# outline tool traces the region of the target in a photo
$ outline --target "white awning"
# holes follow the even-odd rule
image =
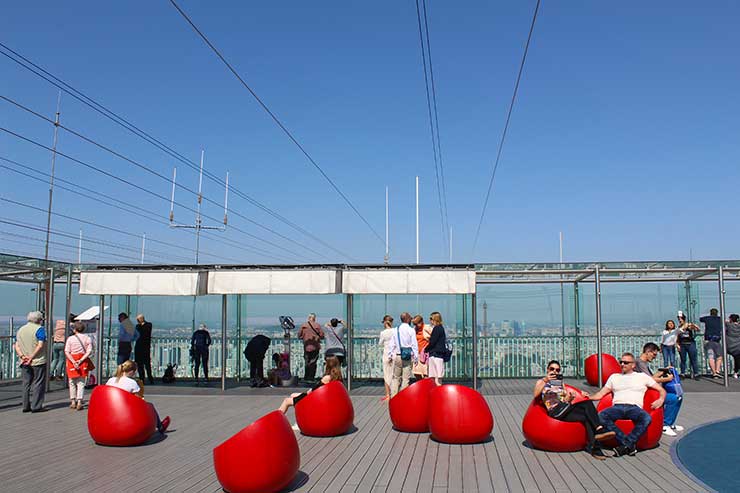
[[[474,271],[456,270],[356,270],[343,272],[342,287],[343,293],[350,294],[471,294],[476,292],[476,279]]]
[[[206,276],[198,272],[154,271],[93,271],[80,273],[80,294],[105,295],[160,295],[189,296],[206,294],[205,284]]]
[[[99,317],[100,307],[98,306],[92,306],[83,312],[79,315],[75,317],[75,321],[90,321],[94,320]],[[105,305],[104,310],[108,310],[109,306]]]
[[[208,294],[337,294],[337,272],[333,270],[222,270],[208,272]]]

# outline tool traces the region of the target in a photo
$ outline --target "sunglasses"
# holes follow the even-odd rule
[[[620,365],[625,365],[634,364],[634,361],[627,361],[621,360],[620,362],[619,360]]]
[[[546,370],[549,371],[553,371],[557,373],[559,373],[561,372],[561,368],[550,367]]]

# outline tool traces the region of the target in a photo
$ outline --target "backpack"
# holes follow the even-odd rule
[[[176,365],[168,364],[167,368],[165,369],[164,374],[162,378],[163,383],[168,384],[174,383],[176,378],[175,375],[175,371]]]

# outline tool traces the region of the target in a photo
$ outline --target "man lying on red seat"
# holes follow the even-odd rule
[[[643,408],[644,397],[648,387],[652,388],[660,393],[660,398],[652,403],[652,409],[657,409],[662,406],[665,399],[666,393],[662,386],[649,375],[634,371],[636,364],[634,354],[627,352],[622,355],[620,362],[622,373],[611,375],[602,389],[590,396],[590,400],[599,400],[613,392],[613,405],[599,412],[599,420],[607,429],[616,433],[616,439],[620,445],[615,450],[615,456],[629,455],[634,456],[636,452],[636,443],[648,427],[651,421],[651,417]],[[634,429],[627,435],[615,425],[616,420],[631,420],[634,424]]]

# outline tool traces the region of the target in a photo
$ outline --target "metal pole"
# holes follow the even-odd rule
[[[103,333],[105,302],[105,295],[101,295],[99,301],[99,312],[97,332],[97,348],[95,348],[97,352],[97,360],[96,364],[97,370],[97,384],[101,383],[103,376]]]
[[[477,310],[477,297],[476,293],[471,294],[472,302],[472,307],[471,319],[473,328],[472,339],[472,356],[473,378],[473,388],[477,390],[478,384],[478,352],[477,348],[478,344]]]
[[[388,185],[385,188],[385,250],[384,263],[387,264],[389,263],[389,196]]]
[[[580,371],[582,363],[580,347],[580,317],[579,296],[580,296],[578,283],[574,281],[574,326],[575,336],[576,374],[577,378],[581,375]]]
[[[348,336],[347,341],[348,346],[347,357],[347,386],[348,392],[352,387],[352,382],[354,358],[354,348],[353,341],[354,335],[353,312],[353,294],[346,294],[346,300],[347,332]]]
[[[462,299],[462,338],[463,344],[462,359],[463,375],[468,376],[468,362],[467,355],[468,357],[467,344],[466,330],[467,314],[467,295],[462,294]]]
[[[452,264],[453,262],[453,234],[453,230],[452,226],[450,226],[449,231],[449,263]]]
[[[78,250],[78,257],[77,262],[79,266],[81,263],[82,240],[82,229],[79,230]]]
[[[46,364],[47,368],[46,375],[46,385],[47,391],[51,390],[50,370],[53,351],[53,332],[52,325],[54,322],[53,310],[54,304],[54,287],[55,269],[52,267],[49,271],[49,294],[48,292],[49,302],[47,308],[46,322],[47,344],[46,352],[47,356],[47,360]]]
[[[55,116],[51,165],[51,169],[49,187],[49,198],[47,214],[47,223],[44,260],[48,260],[51,221],[53,192],[55,171],[56,149],[58,138],[59,121],[60,113],[61,91],[60,89],[58,96],[57,110]]]
[[[236,315],[237,341],[236,364],[236,381],[240,383],[241,373],[241,357],[242,353],[241,346],[242,328],[241,324],[242,312],[242,295],[236,295]]]
[[[17,366],[16,361],[17,355],[15,351],[11,349],[11,358],[12,356],[11,365],[11,373],[10,377],[14,379],[16,376],[16,368]],[[14,344],[13,338],[15,333],[14,322],[14,317],[10,316],[9,329],[10,340],[11,344]]]
[[[724,366],[723,379],[724,386],[726,389],[729,385],[728,364],[726,333],[725,319],[726,315],[725,310],[725,297],[724,274],[723,266],[719,265],[718,270],[719,305],[722,325],[723,364]]]
[[[602,348],[601,325],[601,303],[600,280],[600,269],[597,264],[594,271],[595,295],[596,323],[597,350],[598,372],[598,381],[600,387],[602,384]]]
[[[146,237],[146,233],[143,233],[142,238],[141,257],[141,264],[144,264],[145,260],[145,249]]]
[[[67,271],[66,298],[64,318],[65,323],[64,340],[66,346],[67,338],[69,334],[68,319],[71,311],[72,295],[72,280],[73,268],[70,264]],[[64,373],[65,382],[67,382],[66,370]],[[65,362],[65,368],[66,366],[66,360]]]
[[[562,348],[561,357],[561,361],[565,361],[565,320],[564,316],[565,309],[564,290],[564,286],[562,282],[560,284],[561,308],[561,344]],[[562,232],[559,232],[559,268],[562,269],[564,268],[563,263],[563,236]],[[560,277],[562,280],[563,276],[561,273]]]
[[[417,175],[415,180],[416,186],[416,205],[415,209],[416,213],[416,264],[420,264],[419,249],[419,178]]]
[[[691,300],[690,285],[690,281],[686,280],[688,281],[685,281],[685,287],[686,309],[686,316],[688,321],[694,320],[693,316],[691,312]]]
[[[226,328],[227,320],[227,295],[222,295],[222,312],[221,323],[222,327],[221,334],[222,343],[221,362],[221,390],[225,392],[226,386],[226,368],[228,347],[227,342],[227,332]]]
[[[196,225],[196,258],[196,266],[199,262],[199,245],[200,241],[201,221],[202,190],[203,163],[204,161],[204,150],[201,151],[200,169],[197,202]]]

